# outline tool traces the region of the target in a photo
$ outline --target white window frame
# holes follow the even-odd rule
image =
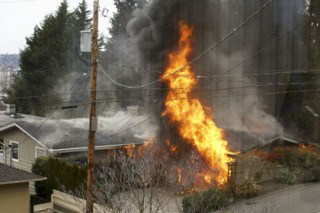
[[[35,149],[35,158],[41,157],[42,156],[37,156],[37,150],[41,150],[44,151],[44,156],[46,156],[46,149],[42,147],[36,146]]]
[[[5,163],[4,157],[5,159],[5,146],[4,142],[0,142],[1,146],[2,144],[2,149],[1,148],[0,150],[2,150],[2,153],[0,151],[0,163],[4,163],[3,164]]]
[[[0,150],[2,150],[2,153],[0,151],[0,156],[4,157],[3,156],[5,148],[5,144],[2,142],[0,142],[1,146],[2,144],[2,149],[0,147]]]
[[[13,150],[13,145],[10,151],[10,158],[12,158],[12,161],[17,162],[19,162],[19,155],[20,155],[19,151],[20,153],[19,149],[19,142],[14,141],[10,141],[10,145],[15,144],[17,144],[18,146],[18,158],[17,159],[13,158],[12,154]]]

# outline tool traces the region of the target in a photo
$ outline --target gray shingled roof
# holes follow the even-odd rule
[[[4,115],[0,114],[0,127],[5,125],[13,121],[15,119],[11,117],[12,116]]]
[[[225,130],[224,131],[226,140],[228,141],[228,144],[233,150],[244,151],[251,149],[254,147],[259,146],[265,144],[271,140],[272,139],[276,137],[276,135],[271,135],[261,134],[243,131],[239,131],[227,129]]]
[[[68,119],[70,120],[62,119],[50,119],[46,121],[44,125],[42,125],[45,118],[27,115],[23,115],[19,118],[0,117],[0,124],[2,118],[8,123],[14,123],[18,125],[23,129],[48,148],[53,150],[78,148],[87,146],[87,119]],[[146,118],[142,116],[134,116],[127,118],[122,116],[127,119],[117,119],[117,120],[122,120],[117,127],[112,125],[117,121],[107,122],[102,118],[98,121],[98,125],[101,125],[96,133],[96,146],[111,146],[130,144],[142,144],[147,138],[136,137],[153,127],[147,123],[143,126],[138,125],[138,128],[130,128],[144,120]],[[244,151],[267,143],[278,135],[269,135],[229,129],[224,129],[225,137],[229,145],[234,150]],[[100,131],[104,129],[106,131]],[[128,129],[128,131],[122,131]],[[120,132],[122,134],[116,134]],[[108,128],[110,126],[113,128]]]
[[[5,165],[0,163],[0,185],[10,184],[17,183],[21,183],[35,181],[39,181],[44,180],[47,178],[40,176],[36,175],[32,173],[28,172],[15,168]]]
[[[49,149],[66,149],[83,147],[87,147],[87,138],[88,130],[87,123],[88,119],[52,119],[44,120],[46,118],[27,115],[23,115],[18,118],[3,117],[4,121],[1,124],[0,128],[2,127],[5,132],[7,128],[15,128],[14,124],[17,125]],[[96,133],[96,146],[104,146],[109,145],[113,146],[131,144],[141,144],[147,139],[139,137],[141,135],[145,132],[145,127],[140,125],[136,128],[130,128],[139,123],[146,118],[142,116],[133,116],[125,119],[116,126],[110,128],[106,128],[115,121],[106,124],[105,118],[101,118],[98,122],[99,127]],[[122,134],[116,134],[120,132]],[[0,117],[1,122],[2,117]],[[128,129],[128,131],[123,131]]]

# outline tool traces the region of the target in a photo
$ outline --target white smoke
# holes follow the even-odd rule
[[[26,116],[16,121],[24,128],[33,135],[41,142],[45,144],[49,147],[53,147],[56,145],[64,143],[63,147],[83,146],[86,144],[89,125],[88,118],[60,119],[48,119],[32,116]],[[96,133],[97,137],[97,144],[121,144],[123,137],[132,142],[137,141],[141,143],[155,136],[157,132],[157,126],[152,123],[147,116],[142,116],[122,111],[114,112],[109,111],[108,113],[98,116],[98,128]]]
[[[249,72],[245,72],[241,66],[234,69],[229,69],[242,62],[243,56],[237,53],[230,55],[225,55],[220,53],[221,55],[220,60],[218,64],[222,74],[216,76],[217,78],[215,82],[218,84],[217,97],[221,99],[216,105],[215,100],[213,100],[215,112],[218,116],[220,126],[224,128],[238,131],[242,131],[261,134],[264,135],[279,135],[283,134],[283,129],[281,125],[274,116],[267,112],[268,108],[265,104],[261,94],[263,91],[261,88],[265,83],[258,82],[256,76],[258,75],[245,75]]]

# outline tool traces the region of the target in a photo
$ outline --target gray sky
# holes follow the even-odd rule
[[[25,38],[32,35],[35,26],[40,24],[43,20],[45,16],[56,11],[62,0],[0,0],[0,28],[1,26],[0,35],[0,54],[11,53],[19,53],[19,50],[25,48]],[[101,12],[106,7],[109,11],[107,17],[103,17],[100,11],[99,22],[99,33],[107,34],[108,32],[107,28],[110,27],[110,19],[112,16],[112,12],[116,10],[112,0],[100,0],[100,8]],[[69,5],[69,9],[75,8],[81,0],[68,0]],[[92,12],[93,6],[93,0],[87,0],[88,6]]]

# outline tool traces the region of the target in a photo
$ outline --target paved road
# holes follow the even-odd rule
[[[294,186],[281,190],[263,195],[252,199],[248,201],[246,201],[232,205],[228,208],[218,212],[221,213],[288,213],[320,213],[320,183],[308,183]]]

